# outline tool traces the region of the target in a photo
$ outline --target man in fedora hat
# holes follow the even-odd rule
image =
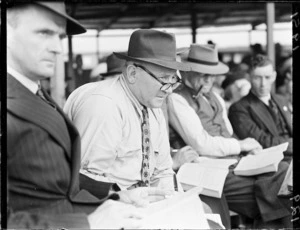
[[[218,60],[217,49],[214,45],[204,45],[192,44],[188,53],[182,55],[182,62],[190,65],[192,71],[188,72],[181,72],[183,84],[172,94],[168,98],[167,102],[170,126],[178,136],[170,141],[176,148],[180,148],[185,145],[191,146],[200,156],[219,157],[226,157],[232,155],[238,155],[242,152],[247,152],[261,148],[260,144],[252,138],[248,138],[243,140],[238,140],[232,137],[232,127],[227,117],[223,99],[211,91],[214,77],[220,74],[224,74],[228,71],[228,67]],[[279,226],[284,227],[291,226],[287,218],[290,214],[289,209],[289,203],[288,199],[281,199],[276,196],[279,190],[278,184],[280,185],[284,178],[288,166],[285,162],[281,162],[277,173],[253,177],[243,177],[234,175],[231,169],[227,177],[223,189],[230,210],[234,211],[256,220],[256,227],[264,227]]]
[[[7,128],[7,158],[9,223],[8,228],[109,228],[135,228],[139,226],[138,221],[141,217],[135,206],[111,200],[106,201],[108,194],[113,193],[114,183],[98,183],[99,199],[79,187],[80,145],[80,137],[77,130],[63,112],[44,90],[40,89],[39,81],[54,76],[56,56],[62,52],[61,40],[66,34],[73,35],[85,32],[84,28],[75,20],[67,15],[65,11],[65,5],[61,2],[33,2],[29,4],[16,4],[7,10]],[[134,193],[119,192],[111,197],[129,203],[137,203],[142,204],[149,195],[165,194],[161,190],[135,190]]]
[[[234,131],[239,138],[252,137],[254,138],[265,148],[271,147],[285,142],[289,143],[288,149],[284,153],[285,159],[287,162],[291,162],[293,151],[293,145],[291,117],[292,115],[288,107],[288,103],[287,99],[277,94],[271,93],[272,86],[276,79],[276,72],[270,59],[263,55],[257,55],[251,60],[250,74],[251,90],[248,95],[247,95],[239,101],[233,104],[229,111],[229,118],[232,123]]]
[[[97,83],[90,83],[75,90],[67,100],[64,110],[75,124],[79,131],[82,139],[82,150],[80,176],[84,186],[94,194],[98,194],[96,189],[88,184],[96,184],[100,181],[116,183],[121,190],[128,190],[138,187],[158,187],[174,191],[172,163],[169,146],[168,135],[163,114],[160,108],[166,97],[179,85],[180,80],[176,74],[176,70],[189,70],[186,65],[176,61],[176,47],[174,35],[167,33],[149,29],[142,29],[134,32],[131,36],[127,53],[113,53],[119,58],[126,61],[121,74],[115,78],[111,78]]]
[[[113,77],[122,73],[123,66],[125,65],[126,61],[123,59],[118,58],[115,54],[110,54],[107,58],[106,62],[107,64],[107,72],[102,74],[102,75],[104,78],[104,79],[109,77]]]
[[[109,77],[113,77],[122,73],[122,69],[125,64],[125,60],[117,58],[113,53],[109,55],[106,60],[107,72],[105,73],[101,73],[99,72],[102,65],[102,63],[95,67],[91,72],[91,73],[90,77],[92,81],[97,81],[105,79]]]

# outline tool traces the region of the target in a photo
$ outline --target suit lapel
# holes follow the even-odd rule
[[[274,101],[277,105],[279,109],[279,110],[283,117],[287,125],[288,131],[292,134],[291,116],[291,114],[289,110],[288,109],[287,105],[282,103],[278,97],[278,96],[272,94],[272,97]]]
[[[275,136],[279,133],[277,133],[276,125],[273,118],[266,107],[264,103],[260,101],[257,97],[250,92],[249,95],[249,103],[252,110],[257,116],[257,118],[261,120],[262,122],[271,133]]]
[[[70,157],[70,153],[71,147],[69,135],[66,129],[63,128],[65,125],[57,112],[46,103],[39,98],[31,92],[25,87],[15,79],[9,75],[7,77],[7,109],[11,112],[20,117],[30,122],[35,124],[44,129],[62,146],[69,157]],[[52,102],[58,107],[54,101]]]
[[[72,170],[71,175],[71,181],[69,189],[70,194],[72,198],[73,199],[76,194],[77,194],[79,186],[78,181],[79,183],[79,173],[80,167],[81,151],[80,136],[77,129],[76,128],[73,124],[71,120],[68,118],[60,107],[57,107],[57,110],[61,115],[63,117],[67,127],[71,140],[71,162],[72,165],[71,170]],[[48,100],[52,103],[56,104],[50,96],[45,92],[44,93],[44,94],[47,100]]]

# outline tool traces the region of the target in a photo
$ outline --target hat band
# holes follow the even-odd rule
[[[188,59],[188,61],[200,64],[209,65],[213,66],[218,65],[218,62],[211,62],[199,60],[192,58],[188,57],[187,61]]]

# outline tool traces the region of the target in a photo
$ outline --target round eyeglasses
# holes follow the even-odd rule
[[[174,90],[181,84],[182,81],[175,73],[176,81],[175,83],[166,83],[162,81],[158,78],[149,70],[145,67],[137,64],[133,64],[134,66],[142,69],[143,70],[156,80],[162,85],[160,89],[162,91],[167,91],[171,86],[173,91]]]

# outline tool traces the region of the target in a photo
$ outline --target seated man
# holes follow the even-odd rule
[[[64,110],[75,124],[79,130],[82,140],[82,150],[80,176],[81,182],[85,182],[86,178],[95,185],[97,181],[116,183],[121,190],[131,189],[142,186],[154,186],[174,190],[172,163],[164,117],[160,109],[165,98],[179,85],[175,69],[188,70],[187,66],[175,60],[176,47],[175,42],[175,37],[170,34],[153,30],[137,30],[131,36],[129,45],[128,54],[120,53],[114,53],[118,58],[125,59],[126,63],[122,70],[122,74],[115,78],[111,78],[101,82],[87,84],[74,91],[67,100]],[[96,195],[97,191],[93,191],[93,186],[88,189]],[[85,183],[81,183],[83,188],[87,188]]]
[[[265,56],[261,55],[257,55],[252,59],[250,73],[251,90],[248,95],[243,98],[239,101],[233,104],[229,111],[229,118],[232,124],[235,134],[240,138],[253,137],[265,148],[280,144],[286,142],[290,142],[286,153],[284,151],[285,159],[288,163],[292,159],[293,147],[292,129],[291,120],[291,113],[288,107],[288,103],[287,99],[277,94],[271,93],[272,86],[276,78],[276,73],[271,61]]]
[[[232,155],[238,156],[241,151],[250,151],[261,147],[259,143],[252,138],[248,138],[242,141],[232,138],[232,128],[225,112],[224,103],[222,98],[211,92],[214,75],[223,74],[228,71],[228,67],[218,61],[217,49],[213,46],[192,44],[188,55],[182,55],[182,62],[188,62],[191,66],[192,72],[181,72],[183,83],[175,92],[168,97],[167,101],[169,121],[171,127],[175,130],[175,134],[170,134],[171,145],[176,148],[181,148],[182,146],[189,145],[201,156],[220,157],[224,157]],[[289,222],[290,213],[289,208],[289,199],[279,199],[277,195],[280,183],[283,181],[288,165],[282,161],[277,173],[266,174],[254,177],[243,177],[235,175],[230,171],[225,182],[224,191],[230,210],[237,212],[251,218],[256,219],[256,227],[259,226],[260,218],[265,222],[263,226],[286,226]]]

